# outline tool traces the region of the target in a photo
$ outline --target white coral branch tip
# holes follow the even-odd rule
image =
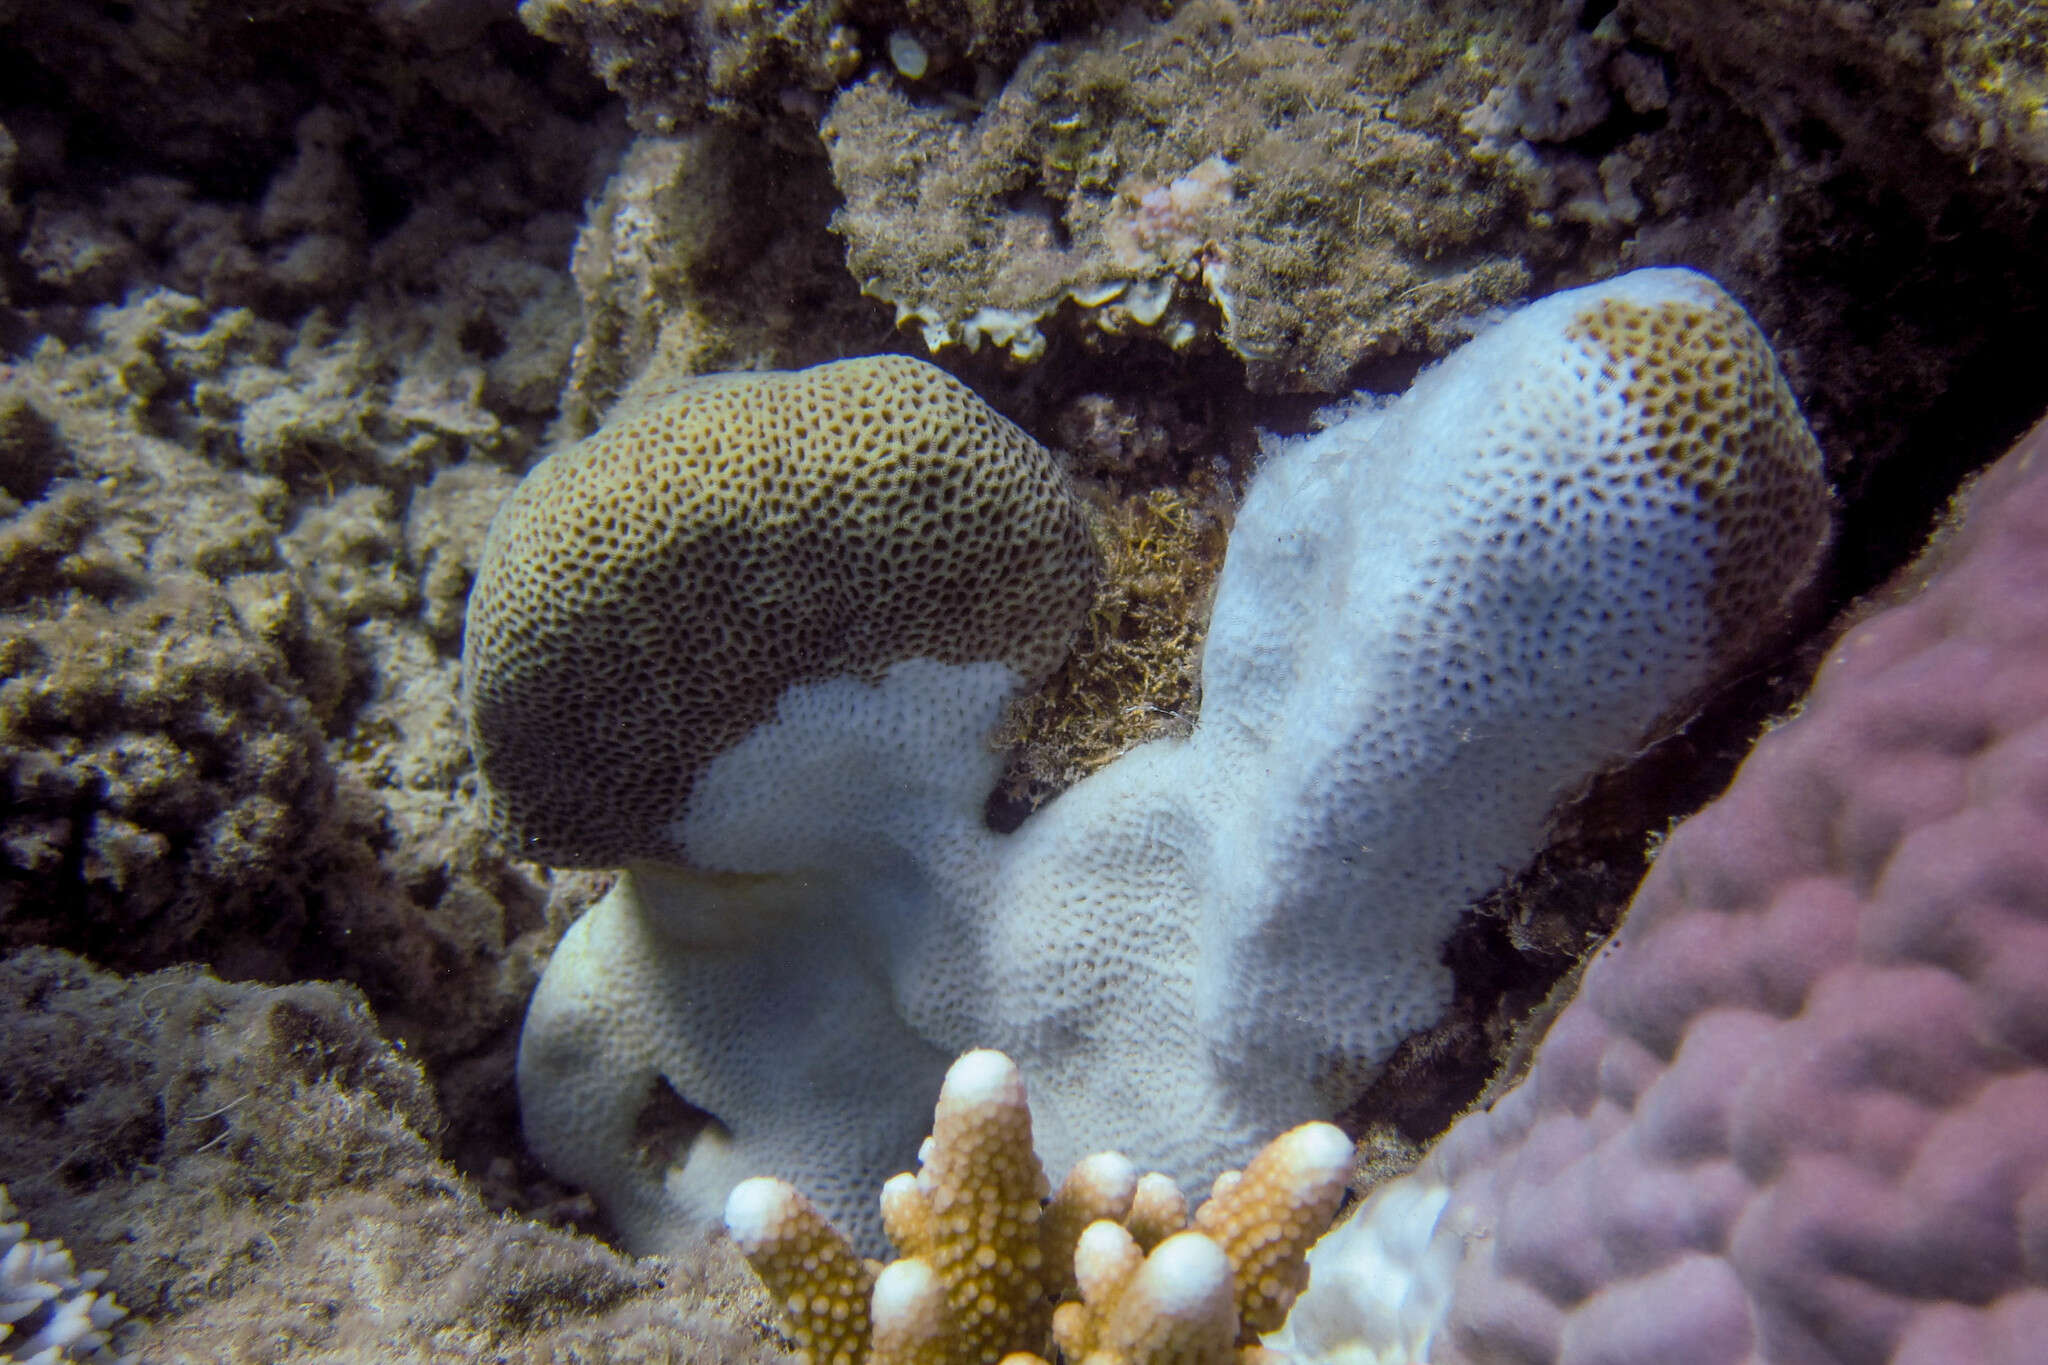
[[[1108,1220],[1099,1220],[1085,1229],[1076,1247],[1073,1264],[1075,1276],[1083,1297],[1088,1303],[1099,1303],[1110,1297],[1143,1260],[1143,1253],[1129,1232],[1121,1225]]]
[[[800,1196],[793,1186],[772,1177],[755,1177],[743,1181],[732,1190],[727,1200],[724,1217],[729,1234],[746,1251],[759,1251],[778,1239],[797,1210]]]
[[[909,1258],[891,1263],[880,1272],[872,1289],[871,1318],[876,1345],[937,1340],[947,1326],[947,1301],[945,1291],[932,1267],[920,1258]]]
[[[1196,1232],[1181,1232],[1167,1239],[1146,1259],[1133,1288],[1163,1316],[1178,1321],[1194,1321],[1216,1312],[1219,1303],[1232,1309],[1232,1272],[1227,1256],[1209,1236]]]
[[[962,1055],[947,1072],[940,1094],[940,1105],[948,1107],[976,1107],[988,1105],[1023,1106],[1027,1102],[1023,1080],[1017,1066],[1003,1053],[989,1049],[978,1049]]]
[[[1069,1174],[1064,1184],[1077,1190],[1086,1189],[1101,1203],[1127,1209],[1135,1196],[1138,1183],[1138,1172],[1129,1159],[1119,1152],[1102,1152],[1083,1158]]]
[[[1281,1136],[1275,1143],[1284,1162],[1285,1169],[1301,1178],[1304,1183],[1322,1186],[1333,1180],[1340,1182],[1348,1181],[1355,1149],[1350,1139],[1337,1127],[1329,1123],[1317,1122],[1303,1125]]]

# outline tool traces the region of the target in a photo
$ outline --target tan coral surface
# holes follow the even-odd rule
[[[1624,300],[1607,300],[1578,320],[1566,335],[1595,345],[1629,381],[1621,388],[1631,412],[1643,414],[1634,438],[1639,464],[1675,475],[1701,502],[1716,539],[1715,578],[1708,600],[1728,654],[1739,656],[1754,647],[1759,622],[1783,610],[1785,586],[1776,551],[1785,546],[1813,546],[1811,563],[1817,561],[1830,534],[1831,500],[1819,478],[1823,459],[1765,339],[1739,305],[1723,296],[1716,305],[1671,303],[1651,309]]]
[[[1057,665],[1094,588],[1095,555],[1077,503],[1045,450],[942,370],[912,359],[885,355],[788,373],[714,375],[629,399],[600,432],[536,467],[495,522],[469,611],[464,667],[472,739],[499,821],[529,855],[581,866],[682,856],[666,826],[683,812],[698,770],[771,716],[790,685],[843,675],[873,681],[899,660],[1000,661],[1025,681]]]

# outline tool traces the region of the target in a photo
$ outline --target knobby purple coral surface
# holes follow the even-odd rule
[[[1409,1272],[1450,1289],[1447,1316],[1412,1325],[1430,1362],[1894,1362],[2039,1362],[2048,1338],[2048,423],[2042,424],[1971,490],[1963,526],[1916,571],[1924,586],[1843,635],[1800,713],[1763,738],[1724,797],[1679,827],[1661,850],[1617,937],[1589,967],[1579,997],[1558,1017],[1528,1077],[1490,1111],[1466,1118],[1400,1188],[1449,1189],[1449,1201]],[[1363,1283],[1361,1265],[1331,1264],[1330,1280]],[[1401,1202],[1380,1201],[1382,1245]]]

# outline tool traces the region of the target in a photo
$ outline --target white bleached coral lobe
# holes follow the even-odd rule
[[[1109,1147],[1191,1184],[1245,1161],[1271,1129],[1338,1113],[1403,1038],[1438,1021],[1452,993],[1443,947],[1471,903],[1537,852],[1556,803],[1675,715],[1792,617],[1828,543],[1831,505],[1819,455],[1760,331],[1718,285],[1689,270],[1649,270],[1550,297],[1507,317],[1387,405],[1352,404],[1318,435],[1274,444],[1243,503],[1219,581],[1203,659],[1202,711],[1193,735],[1139,746],[1003,835],[983,823],[999,762],[984,738],[1027,669],[981,655],[937,658],[896,623],[931,606],[912,588],[847,596],[820,636],[880,642],[862,659],[751,688],[743,714],[716,711],[729,680],[698,669],[718,746],[683,771],[614,766],[617,751],[672,754],[709,731],[640,701],[666,686],[667,643],[623,626],[674,619],[673,575],[578,582],[573,539],[548,560],[518,551],[568,596],[610,595],[623,629],[563,656],[560,697],[513,735],[486,709],[529,672],[525,653],[467,662],[485,778],[595,783],[624,821],[560,852],[639,860],[565,938],[528,1013],[520,1064],[521,1109],[533,1148],[560,1176],[594,1189],[633,1246],[660,1248],[715,1217],[739,1177],[770,1172],[798,1182],[865,1245],[879,1244],[869,1191],[917,1148],[923,1095],[961,1048],[1000,1046],[1032,1084],[1039,1156],[1057,1169]],[[587,506],[530,479],[483,570],[472,640],[527,630],[492,585],[513,546],[545,546],[552,506]],[[1073,582],[1054,555],[994,558],[983,586],[951,585],[960,602],[1041,603],[1050,622]],[[716,1121],[670,1171],[638,1156],[634,1116],[663,1083]],[[874,563],[973,558],[940,515],[857,547]],[[798,509],[750,522],[729,552],[763,558],[829,542]],[[535,794],[530,808],[585,812],[564,787]],[[623,828],[667,830],[667,847],[617,842]],[[644,414],[608,441],[655,442]],[[955,448],[976,472],[991,458],[970,441]],[[819,568],[815,586],[855,582],[840,568]],[[750,620],[743,601],[706,607]]]

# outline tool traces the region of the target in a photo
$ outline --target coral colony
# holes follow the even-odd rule
[[[1308,1124],[1268,1143],[1243,1172],[1227,1172],[1191,1221],[1181,1192],[1156,1172],[1141,1181],[1128,1159],[1108,1153],[1077,1164],[1053,1192],[1034,1154],[1031,1117],[1022,1080],[1009,1058],[985,1049],[962,1056],[948,1071],[917,1172],[897,1175],[880,1192],[884,1218],[901,1257],[876,1272],[794,1187],[765,1176],[743,1181],[727,1200],[725,1226],[786,1313],[795,1336],[814,1365],[966,1365],[1002,1359],[1017,1365],[1043,1365],[1048,1340],[1056,1340],[1064,1360],[1102,1365],[1234,1361],[1238,1347],[1279,1326],[1306,1280],[1304,1253],[1329,1224],[1350,1172],[1352,1144],[1329,1123]]]
[[[1216,605],[1201,729],[1126,756],[1007,836],[963,834],[919,736],[970,737],[1021,673],[1011,664],[891,665],[877,678],[790,684],[766,721],[692,775],[685,809],[648,828],[667,858],[631,859],[617,890],[573,931],[529,1018],[522,1096],[541,1151],[606,1196],[629,1234],[653,1246],[699,1220],[723,1186],[723,1218],[814,1360],[967,1362],[1044,1349],[1047,1332],[1066,1358],[1098,1364],[1658,1359],[1700,1365],[1840,1354],[1905,1361],[2024,1360],[2048,1326],[2037,1262],[2048,1124],[2040,890],[2048,875],[2048,426],[1978,482],[1893,600],[1839,640],[1802,711],[1764,739],[1726,796],[1673,831],[1613,944],[1596,958],[1519,1085],[1455,1127],[1414,1173],[1382,1186],[1299,1264],[1297,1251],[1341,1182],[1349,1147],[1313,1121],[1224,1173],[1191,1228],[1171,1180],[1136,1168],[1187,1156],[1150,1111],[1193,1125],[1237,1099],[1226,1042],[1293,979],[1297,1021],[1342,986],[1308,968],[1377,898],[1317,883],[1286,860],[1382,837],[1336,802],[1351,788],[1401,792],[1402,762],[1431,768],[1439,823],[1463,800],[1512,825],[1496,765],[1551,775],[1595,762],[1588,710],[1610,746],[1739,655],[1794,594],[1825,541],[1828,505],[1808,439],[1761,342],[1725,295],[1688,272],[1652,272],[1551,298],[1502,323],[1389,407],[1361,409],[1273,454],[1246,502]],[[872,1102],[832,1111],[819,1086],[844,1059],[810,1052],[830,1030],[772,1032],[778,977],[814,974],[812,996],[875,1027],[859,1044],[909,1076],[949,1025],[1010,1037],[1022,1057],[973,1052],[948,1071],[918,1171],[883,1183],[880,1221],[902,1258],[876,1273],[854,1167],[893,1118]],[[1426,640],[1446,689],[1357,666],[1366,684],[1338,689],[1299,635],[1375,591],[1392,622],[1381,641]],[[1178,885],[1204,913],[1162,924],[1151,881],[1227,875],[1204,841],[1220,840],[1285,886],[1312,946],[1228,918],[1240,903]],[[1323,736],[1316,784],[1271,776],[1244,806],[1205,806],[1203,747],[1228,726],[1243,754],[1271,735]],[[635,1105],[657,1074],[716,1116],[663,1185],[622,1155]],[[1462,506],[1487,535],[1440,526],[1417,569],[1328,512],[1362,469],[1404,516]],[[772,773],[829,774],[859,754],[902,798],[869,817],[842,792],[780,798]],[[1021,1026],[1002,1012],[1009,981],[1053,963],[1104,994]],[[716,1109],[760,1078],[812,1087],[781,1115],[811,1145],[791,1149]],[[923,971],[958,968],[964,939],[986,976],[938,1009],[888,975],[894,953]],[[1510,594],[1526,632],[1484,640],[1419,628],[1409,603],[1440,623]],[[1429,959],[1386,957],[1386,925],[1345,966],[1396,994]],[[1412,892],[1404,911],[1442,931],[1411,868],[1356,855],[1331,862]],[[975,896],[974,872],[1035,897],[1036,934]],[[1111,990],[1159,978],[1183,1014],[1113,1013]],[[1264,1228],[1266,1300],[1245,1297],[1244,1244],[1219,1227]],[[1091,1143],[1123,1151],[1081,1159],[1052,1198],[1028,1151],[1065,1160]],[[1091,846],[1092,786],[1140,813]],[[1252,969],[1227,999],[1186,940]],[[886,836],[906,841],[881,861],[795,870]],[[1534,715],[1581,746],[1558,758],[1509,723]],[[1305,698],[1333,693],[1378,724],[1299,715]],[[1076,881],[1046,880],[1035,840],[1079,861]],[[1325,793],[1321,806],[1274,821],[1276,794]],[[1512,715],[1491,711],[1469,679],[1514,690]],[[1073,904],[1110,911],[1099,935],[1081,938]],[[751,987],[771,1016],[729,1019]],[[1457,794],[1467,754],[1491,780]],[[1562,671],[1579,690],[1554,700],[1542,683]],[[1225,1152],[1238,1134],[1213,1126],[1196,1137]],[[1178,1109],[1174,1087],[1204,1088],[1202,1106]],[[1258,1099],[1284,1113],[1285,1076]]]
[[[1335,1114],[1404,1035],[1435,1022],[1451,992],[1440,949],[1468,903],[1533,854],[1558,797],[1632,745],[1779,625],[1826,543],[1830,506],[1816,451],[1761,336],[1739,307],[1702,275],[1643,271],[1529,305],[1441,364],[1395,405],[1346,409],[1322,434],[1274,448],[1246,497],[1217,589],[1195,733],[1138,747],[1001,836],[981,819],[1001,761],[985,741],[1011,698],[1048,670],[1084,607],[1095,563],[1047,454],[946,377],[907,359],[853,361],[786,376],[726,375],[643,397],[595,436],[544,461],[495,523],[470,608],[466,674],[473,741],[501,819],[527,846],[553,858],[626,865],[626,875],[563,941],[529,1010],[519,1062],[527,1140],[561,1176],[594,1190],[635,1247],[671,1246],[719,1215],[734,1184],[761,1173],[793,1180],[863,1247],[880,1246],[870,1192],[915,1149],[942,1072],[968,1047],[1000,1046],[1032,1086],[1037,1150],[1052,1170],[1110,1148],[1196,1187],[1247,1161],[1276,1130]],[[661,1084],[711,1118],[667,1172],[638,1156],[636,1117]]]
[[[51,1362],[73,1361],[109,1365],[134,1359],[114,1352],[110,1333],[128,1314],[109,1294],[98,1291],[105,1271],[77,1272],[70,1252],[57,1242],[30,1239],[26,1223],[13,1221],[15,1212],[4,1185],[0,1185],[0,1359]]]

